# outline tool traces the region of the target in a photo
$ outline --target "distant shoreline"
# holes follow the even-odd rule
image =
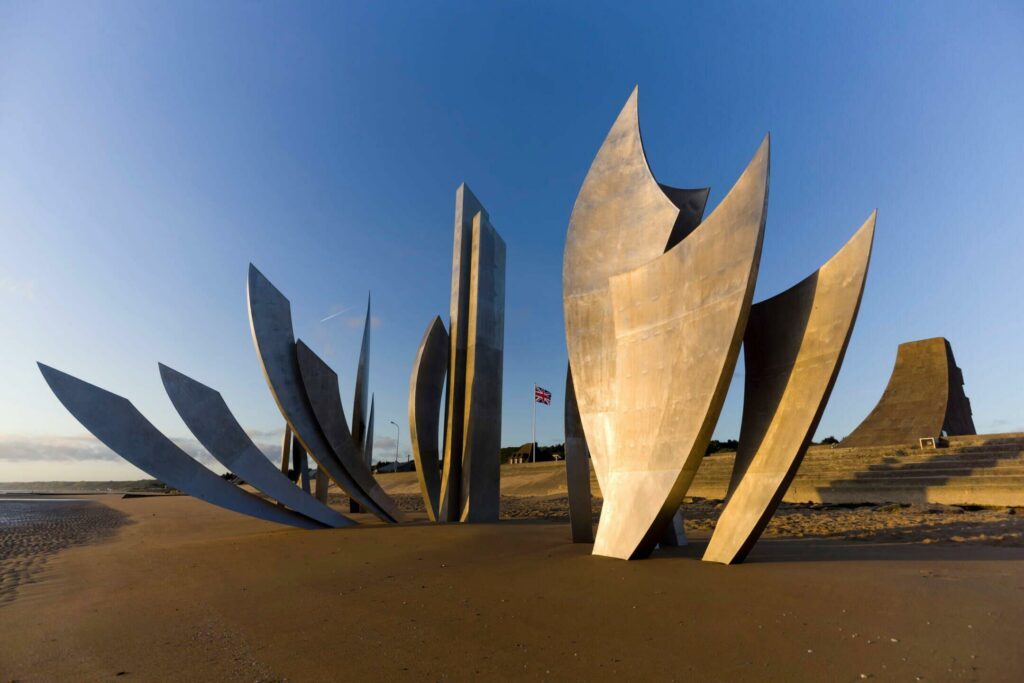
[[[106,481],[45,481],[23,482],[0,482],[0,496],[15,494],[51,495],[73,493],[77,495],[92,495],[110,493],[137,492],[157,492],[167,490],[166,486],[154,479],[143,479],[141,480]]]

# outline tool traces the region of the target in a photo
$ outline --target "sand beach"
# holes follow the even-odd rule
[[[718,508],[717,501],[696,501],[686,506],[689,546],[660,552],[647,561],[626,562],[590,556],[589,546],[570,544],[564,495],[516,485],[511,477],[500,524],[431,526],[422,519],[397,527],[367,521],[366,527],[312,532],[291,530],[224,511],[186,496],[123,498],[116,494],[85,497],[65,508],[84,530],[62,542],[4,541],[3,570],[9,596],[0,606],[0,673],[4,680],[293,680],[693,680],[1014,680],[1023,663],[1015,630],[1024,606],[1024,520],[1004,509],[963,510],[940,506],[784,506],[746,564],[730,567],[699,562]],[[409,511],[418,507],[418,497],[403,493],[403,474],[380,477]],[[38,528],[20,535],[55,536]]]

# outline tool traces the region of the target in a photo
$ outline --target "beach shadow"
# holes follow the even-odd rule
[[[948,542],[926,544],[921,542],[856,540],[820,538],[805,539],[769,538],[760,540],[743,563],[729,566],[733,568],[762,564],[794,563],[801,564],[824,562],[911,561],[1024,561],[1024,547]],[[691,542],[688,546],[655,551],[647,561],[701,560],[709,541],[702,539]]]

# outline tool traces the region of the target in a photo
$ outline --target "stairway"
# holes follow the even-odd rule
[[[835,448],[824,446],[811,446],[783,500],[787,502],[840,503],[935,503],[953,505],[1024,506],[1024,433],[950,437],[948,448],[922,449],[915,444],[879,447]],[[717,453],[706,457],[688,493],[690,497],[721,498],[725,495],[734,459],[734,453]]]

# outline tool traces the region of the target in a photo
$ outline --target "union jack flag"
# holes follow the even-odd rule
[[[544,389],[540,387],[535,385],[535,402],[547,405],[550,405],[552,397],[551,392]]]

